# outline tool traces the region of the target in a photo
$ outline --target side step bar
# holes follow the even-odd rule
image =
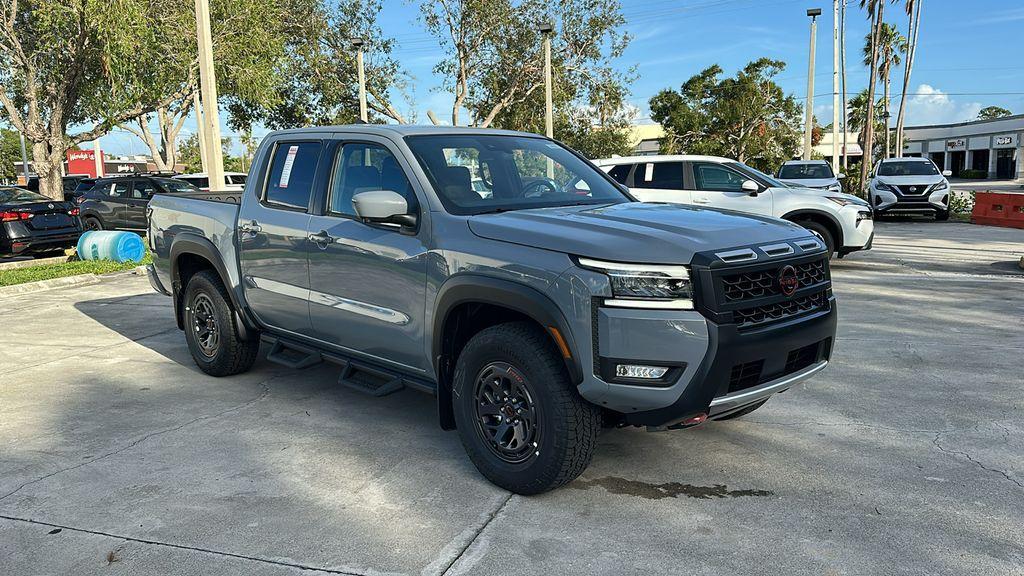
[[[267,356],[269,361],[294,369],[303,369],[321,363],[323,359],[320,353],[315,350],[296,343],[265,335],[262,340],[271,344],[271,349]]]

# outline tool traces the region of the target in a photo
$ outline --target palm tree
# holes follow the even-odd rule
[[[908,47],[900,103],[898,112],[896,132],[897,137],[896,148],[897,157],[902,157],[903,150],[904,134],[903,135],[907,93],[910,82],[911,73],[916,53],[918,35],[920,24],[922,0],[905,0],[905,9],[909,18],[908,27]]]
[[[865,139],[867,131],[866,129],[868,115],[871,114],[877,131],[882,127],[879,118],[883,116],[884,104],[884,100],[880,99],[876,101],[873,111],[869,111],[868,89],[866,88],[850,98],[847,108],[849,125],[849,129],[858,132],[858,143],[864,152],[864,157],[868,157],[871,153],[868,150]]]
[[[900,33],[895,25],[881,22],[877,37],[877,46],[871,47],[872,35],[865,36],[864,57],[864,64],[870,67],[873,51],[877,57],[877,74],[883,85],[885,105],[883,111],[885,138],[884,158],[890,156],[889,110],[890,106],[891,69],[901,64],[901,54],[905,54],[907,50],[907,40]]]
[[[868,101],[873,101],[875,92],[877,76],[875,72],[878,60],[878,39],[886,0],[860,0],[860,8],[867,8],[871,23],[871,29],[869,69]],[[874,107],[868,105],[864,130],[865,146],[861,164],[860,179],[862,188],[868,181],[868,175],[871,169],[872,156],[871,152],[874,141]]]

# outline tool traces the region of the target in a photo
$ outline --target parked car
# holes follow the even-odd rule
[[[224,186],[218,190],[222,191],[235,192],[242,191],[246,182],[247,174],[235,172],[226,172],[224,176],[225,180]],[[188,182],[204,192],[210,191],[209,178],[207,173],[195,173],[193,174],[185,174],[175,175],[174,178]]]
[[[792,160],[784,163],[779,169],[777,176],[779,181],[789,184],[794,184],[800,187],[822,190],[839,193],[843,191],[839,180],[845,178],[845,174],[835,174],[827,161],[823,160]]]
[[[83,230],[78,207],[69,202],[55,201],[47,197],[25,189],[14,187],[0,187],[0,256],[6,257],[22,255],[46,256],[62,252],[68,248],[75,246]]]
[[[589,465],[601,425],[678,429],[750,413],[776,394],[826,368],[831,352],[837,318],[825,245],[807,230],[784,221],[719,210],[636,202],[614,181],[572,150],[541,136],[509,131],[365,124],[272,132],[260,143],[251,176],[238,204],[196,196],[158,195],[152,201],[149,278],[155,290],[172,297],[177,322],[199,369],[216,377],[237,374],[253,366],[261,340],[269,344],[268,360],[299,369],[325,360],[343,366],[340,384],[378,396],[406,387],[435,394],[441,427],[457,430],[473,464],[493,483],[521,494],[539,493],[570,482]],[[472,189],[474,172],[490,185],[487,196]]]
[[[154,194],[162,193],[175,194],[200,192],[197,188],[186,182],[170,178],[141,175],[115,176],[97,179],[92,188],[81,196],[79,204],[83,224],[87,230],[125,230],[144,231],[147,227],[147,207]]]
[[[947,177],[952,175],[951,170],[940,171],[930,158],[904,157],[884,159],[876,164],[869,186],[869,197],[876,214],[892,213],[934,215],[936,220],[944,221],[949,219],[949,199],[950,189]]]
[[[71,175],[62,177],[62,186],[65,201],[74,201],[75,196],[74,192],[78,189],[83,181],[89,181],[89,177],[85,175]],[[40,186],[39,178],[35,175],[31,175],[26,184],[21,188],[34,192],[39,192]]]
[[[799,224],[823,240],[830,255],[834,253],[841,257],[856,251],[870,249],[873,238],[873,223],[871,208],[864,200],[847,194],[792,187],[742,163],[721,157],[679,155],[626,157],[598,160],[597,164],[617,181],[629,187],[632,194],[642,201],[700,205],[780,218]]]

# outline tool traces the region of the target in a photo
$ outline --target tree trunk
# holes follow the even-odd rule
[[[874,137],[874,98],[877,76],[878,46],[884,6],[884,2],[879,1],[872,17],[871,32],[872,36],[871,47],[871,64],[869,68],[869,83],[864,133],[865,148],[863,149],[860,173],[860,180],[862,191],[868,183],[868,178],[871,168],[873,152],[872,152]]]
[[[63,163],[67,148],[60,144],[55,147],[51,141],[45,141],[32,144],[33,168],[39,179],[39,193],[52,199],[60,201],[64,200],[62,179]]]
[[[889,128],[890,112],[890,71],[889,64],[886,63],[883,74],[884,90],[884,103],[885,137],[884,135],[885,150],[884,157],[887,158],[891,157],[890,148],[890,132]]]
[[[915,55],[920,19],[920,11],[923,0],[916,0],[910,18],[908,32],[908,48],[906,61],[896,129],[896,151],[897,157],[902,157],[904,145],[904,126],[907,94]]]

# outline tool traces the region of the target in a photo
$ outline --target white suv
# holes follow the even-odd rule
[[[828,162],[821,160],[793,160],[783,163],[778,172],[777,177],[781,182],[802,187],[824,190],[831,192],[842,192],[842,187],[839,180],[846,177],[843,173],[835,174]]]
[[[628,187],[633,196],[644,202],[663,202],[712,207],[781,218],[801,225],[820,237],[825,243],[830,253],[841,257],[854,251],[870,249],[873,236],[872,208],[863,200],[849,195],[787,185],[759,171],[734,160],[709,156],[674,155],[626,157],[596,160],[596,164],[616,180]]]
[[[950,170],[940,172],[932,160],[925,158],[905,157],[884,159],[876,165],[869,187],[869,199],[876,213],[934,214],[936,220],[948,220],[950,187],[946,177],[951,175]]]
[[[224,178],[225,182],[223,186],[216,191],[240,192],[244,190],[244,186],[247,178],[247,174],[235,172],[224,172]],[[209,178],[207,173],[191,173],[177,175],[173,178],[188,182],[205,192],[210,192]]]

